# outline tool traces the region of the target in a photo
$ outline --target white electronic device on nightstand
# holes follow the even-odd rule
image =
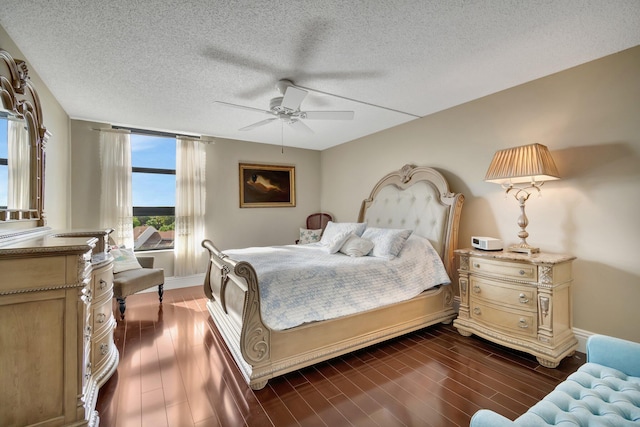
[[[503,249],[503,244],[502,240],[490,237],[472,236],[471,241],[472,246],[478,249],[490,251],[498,251]]]

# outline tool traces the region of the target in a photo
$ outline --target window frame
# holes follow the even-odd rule
[[[155,216],[168,217],[173,217],[175,222],[175,205],[173,206],[132,206],[133,210],[133,217],[151,217]],[[132,171],[132,194],[133,192],[133,174],[138,173],[166,175],[172,175],[176,176],[176,169],[141,167],[134,166],[132,161],[131,173]],[[134,134],[143,136],[156,137],[160,137],[173,140],[177,145],[177,137],[174,135],[151,131],[145,131],[137,129],[130,129],[132,135]],[[169,246],[157,248],[139,248],[135,250],[141,252],[157,250],[173,250],[175,247],[175,237],[173,244]],[[177,158],[177,152],[173,155]]]

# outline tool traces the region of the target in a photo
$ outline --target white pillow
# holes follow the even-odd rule
[[[330,241],[333,241],[336,235],[342,235],[343,233],[347,233],[347,235],[353,233],[357,235],[357,236],[361,236],[364,231],[366,227],[366,223],[340,223],[329,221],[322,235],[320,242],[322,245],[327,246]]]
[[[110,251],[111,254],[114,258],[114,263],[113,274],[118,273],[124,271],[142,268],[134,254],[133,250],[125,248],[116,247],[112,247]]]
[[[325,246],[325,250],[330,254],[334,254],[340,250],[340,249],[353,233],[349,232],[340,232],[342,233],[334,234],[333,237],[327,243]]]
[[[366,256],[374,247],[374,243],[370,240],[365,239],[358,236],[352,233],[348,237],[348,238],[342,246],[339,251],[343,253],[352,257],[357,257]]]
[[[322,233],[322,229],[310,229],[300,228],[299,244],[305,244],[312,243],[320,241]]]
[[[365,231],[361,237],[370,240],[375,244],[370,255],[376,257],[385,258],[389,260],[393,259],[399,254],[407,239],[411,234],[413,230],[403,229],[393,229],[369,227]]]

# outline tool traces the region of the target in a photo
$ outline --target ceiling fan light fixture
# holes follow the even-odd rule
[[[269,110],[262,110],[257,108],[244,106],[220,101],[215,102],[219,104],[230,107],[268,114],[274,116],[273,118],[260,121],[242,128],[239,130],[251,130],[269,123],[274,120],[279,119],[283,122],[286,121],[292,128],[311,134],[315,133],[306,124],[302,122],[303,119],[320,120],[353,120],[355,113],[352,111],[301,111],[300,107],[302,102],[308,94],[307,90],[297,87],[289,80],[282,79],[276,83],[276,88],[282,95],[271,99],[269,105]]]

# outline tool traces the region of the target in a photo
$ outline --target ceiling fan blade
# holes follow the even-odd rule
[[[269,118],[253,124],[247,126],[239,129],[239,131],[248,131],[267,124],[275,120],[277,120],[277,118]]]
[[[219,104],[230,107],[240,109],[267,114],[273,114],[271,111],[259,109],[257,108],[234,104],[221,101],[214,101],[214,103]]]
[[[355,114],[354,111],[308,111],[304,112],[304,119],[317,120],[352,120]]]
[[[299,110],[301,104],[303,100],[306,96],[308,92],[305,90],[300,89],[293,86],[288,86],[285,91],[281,105],[284,109],[285,108],[292,110]]]
[[[296,130],[296,131],[300,131],[304,132],[308,134],[314,134],[313,130],[310,128],[300,120],[295,119],[288,122],[290,126]]]

